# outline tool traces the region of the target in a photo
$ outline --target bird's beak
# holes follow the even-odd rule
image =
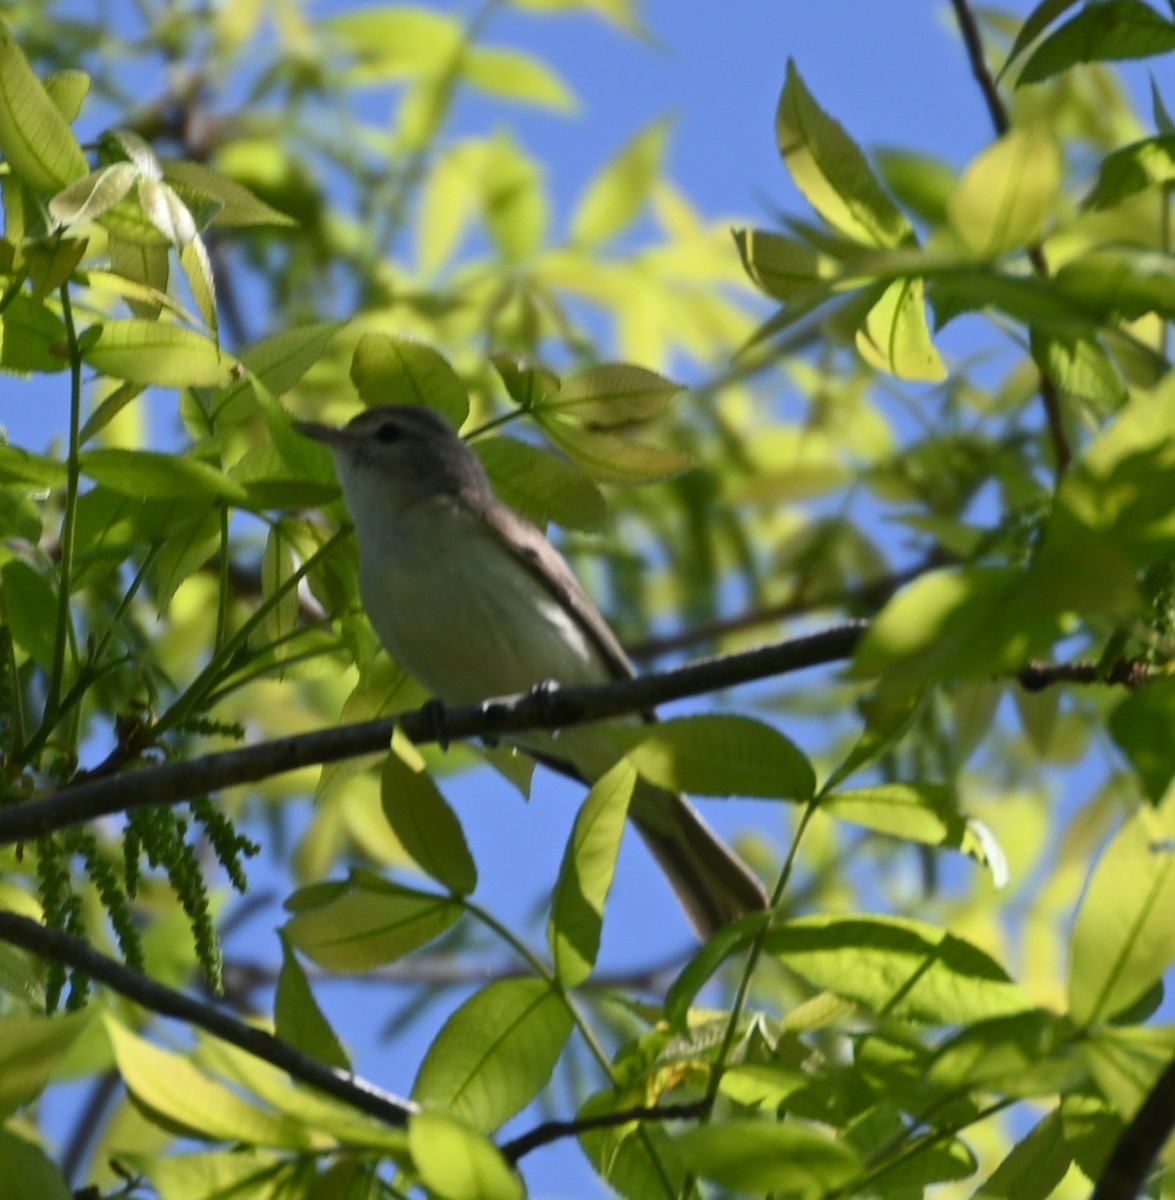
[[[293,428],[302,435],[329,445],[337,445],[345,440],[345,430],[335,427],[312,422],[300,421],[293,421]]]

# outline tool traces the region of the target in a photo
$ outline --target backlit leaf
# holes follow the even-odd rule
[[[544,979],[530,978],[498,980],[479,991],[451,1015],[428,1049],[413,1089],[413,1099],[426,1108],[438,1109],[485,1132],[494,1130],[529,1103],[547,1083],[574,1024],[565,1002]]]

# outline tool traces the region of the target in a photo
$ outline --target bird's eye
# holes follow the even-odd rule
[[[386,422],[378,427],[376,431],[376,439],[383,444],[390,444],[399,440],[401,436],[402,432],[399,426],[393,422]]]

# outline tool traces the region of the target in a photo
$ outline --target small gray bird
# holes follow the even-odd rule
[[[619,642],[565,560],[541,531],[497,499],[481,462],[440,414],[422,407],[385,406],[363,412],[342,428],[299,422],[295,428],[331,448],[345,501],[355,526],[360,556],[359,587],[366,611],[389,654],[425,687],[449,705],[475,703],[494,696],[520,693],[550,679],[569,687],[632,678],[634,671]],[[704,938],[739,916],[766,907],[762,884],[683,796],[639,780],[629,814],[670,881],[696,931]],[[602,723],[567,728],[556,737],[541,730],[511,736],[511,742],[591,784],[613,765],[621,752]]]

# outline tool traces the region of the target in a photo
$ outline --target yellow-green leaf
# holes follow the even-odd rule
[[[1073,928],[1068,985],[1070,1016],[1081,1027],[1114,1018],[1160,980],[1175,956],[1175,803],[1170,801],[1157,808],[1142,807],[1132,816],[1109,844],[1094,869]]]
[[[310,959],[331,970],[343,972],[364,972],[398,959],[444,934],[461,917],[462,906],[445,896],[432,895],[359,873],[339,893],[333,893],[325,903],[299,911],[284,927],[292,943]]]
[[[776,130],[779,148],[798,188],[829,224],[853,240],[870,246],[893,247],[913,237],[912,229],[878,181],[860,149],[836,120],[823,111],[809,92],[793,62],[788,62],[786,83],[777,109]]]
[[[565,112],[576,109],[576,98],[567,84],[550,66],[531,55],[511,48],[483,46],[474,46],[466,51],[462,65],[465,80],[490,95]]]
[[[416,1170],[429,1193],[441,1200],[524,1200],[525,1192],[521,1179],[490,1140],[477,1130],[445,1113],[425,1112],[413,1115],[408,1124],[408,1147]]]
[[[83,359],[99,372],[132,382],[163,387],[217,386],[229,381],[236,364],[234,358],[204,334],[180,326],[145,320],[109,320],[101,326],[99,336],[83,350]]]
[[[729,713],[678,718],[614,734],[630,746],[627,756],[642,776],[665,789],[719,796],[750,796],[804,800],[812,795],[815,785],[814,771],[804,754],[778,730],[751,718]]]
[[[363,400],[369,405],[404,404],[427,407],[442,413],[458,428],[468,415],[469,403],[467,391],[456,373],[444,357],[430,347],[410,339],[369,333],[360,338],[352,359],[351,379]]]
[[[628,760],[622,760],[595,783],[581,807],[565,851],[552,899],[548,936],[557,977],[565,987],[576,987],[591,975],[598,952],[605,902],[611,886],[628,809],[637,780],[637,773]]]
[[[380,781],[382,807],[389,824],[406,851],[423,871],[452,891],[461,894],[471,893],[477,885],[477,869],[459,820],[427,773],[413,768],[393,750],[385,758]]]
[[[1032,244],[1041,238],[1061,184],[1062,162],[1059,147],[1049,131],[1040,126],[1011,130],[983,152],[967,168],[948,204],[951,226],[967,250],[978,258],[992,258]]]
[[[574,241],[590,245],[601,243],[616,235],[635,219],[645,204],[661,169],[669,127],[665,120],[659,120],[646,128],[628,143],[591,182],[579,202],[572,220],[571,235]]]
[[[498,1127],[528,1104],[547,1083],[574,1024],[565,999],[546,981],[535,977],[498,980],[475,994],[452,1014],[431,1044],[414,1085],[412,1097],[424,1107],[437,1109],[487,1132]]]
[[[872,365],[902,379],[937,382],[946,378],[947,370],[932,341],[926,318],[923,280],[916,278],[899,279],[887,287],[881,298],[870,310],[863,326],[856,333],[856,345],[863,358]]]
[[[84,154],[67,121],[30,66],[7,25],[0,21],[0,154],[16,175],[42,193],[55,193],[86,174],[89,168]]]

